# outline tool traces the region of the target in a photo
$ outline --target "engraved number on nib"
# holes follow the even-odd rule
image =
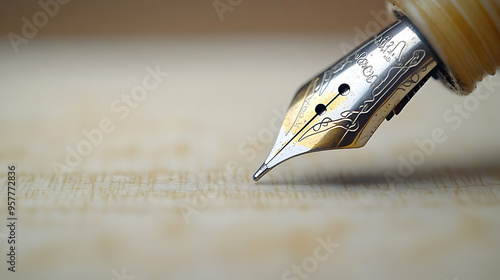
[[[387,62],[391,62],[391,58],[394,58],[396,61],[401,62],[401,58],[404,50],[406,47],[407,43],[404,41],[400,41],[397,43],[393,40],[392,39],[392,35],[388,35],[384,37],[383,35],[377,35],[374,40],[374,44],[379,48],[383,55],[383,57]]]

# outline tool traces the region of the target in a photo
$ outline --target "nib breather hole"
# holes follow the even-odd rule
[[[326,106],[323,104],[319,104],[315,107],[315,111],[318,115],[322,115],[325,111],[326,113]]]
[[[344,96],[348,94],[350,91],[350,87],[349,85],[344,83],[345,84],[341,84],[338,89],[339,93]]]

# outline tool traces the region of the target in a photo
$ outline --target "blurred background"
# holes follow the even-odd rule
[[[220,168],[229,160],[243,156],[234,149],[225,153],[226,147],[235,147],[267,126],[274,109],[283,112],[299,85],[333,63],[349,50],[390,22],[384,1],[354,1],[351,5],[343,1],[202,1],[74,1],[62,2],[5,1],[0,4],[0,30],[2,37],[2,115],[9,143],[2,151],[8,157],[16,156],[26,171],[53,171],[52,162],[61,162],[69,152],[64,148],[68,145],[74,150],[83,136],[82,131],[97,128],[101,118],[112,118],[117,132],[107,135],[101,145],[94,146],[92,153],[78,164],[78,171],[150,170],[164,167],[178,171],[195,171]],[[147,93],[147,97],[132,108],[126,117],[110,107],[117,98],[115,109],[124,104],[122,95],[129,95],[148,73],[147,66],[170,74],[158,87]],[[274,139],[267,137],[265,143],[249,144],[241,149],[259,151],[260,161]],[[244,158],[251,157],[253,169],[255,156],[253,151]],[[252,117],[257,113],[263,117],[259,122]]]
[[[363,149],[319,153],[297,158],[278,167],[259,183],[249,180],[266,156],[275,140],[274,120],[280,124],[287,107],[298,87],[391,22],[384,0],[310,0],[252,1],[243,0],[169,1],[20,0],[0,2],[0,170],[2,183],[6,181],[7,166],[15,163],[19,174],[18,273],[7,272],[4,260],[0,271],[1,279],[233,279],[306,279],[304,275],[286,274],[294,265],[305,266],[306,276],[317,279],[497,279],[499,274],[500,240],[500,158],[498,112],[500,81],[498,74],[477,90],[487,98],[473,100],[454,95],[438,82],[431,79],[396,118],[383,124]],[[394,185],[387,181],[387,173],[396,174],[418,149],[414,141],[428,139],[436,128],[444,131],[448,140],[412,167],[411,174]],[[329,238],[338,245],[325,261],[311,261],[316,247]],[[6,220],[6,189],[1,188],[0,219]],[[0,231],[2,261],[6,255],[6,227]],[[466,108],[463,115],[457,108]]]
[[[374,24],[368,26],[368,32],[373,33],[389,22],[383,1],[359,1],[349,4],[342,1],[234,1],[230,2],[218,1],[193,2],[187,1],[68,1],[67,5],[58,2],[6,1],[1,3],[0,28],[2,35],[2,57],[5,65],[2,69],[2,115],[12,143],[2,152],[9,156],[22,157],[25,171],[52,171],[49,162],[56,161],[67,153],[64,146],[71,145],[75,150],[84,129],[90,130],[98,126],[99,120],[105,117],[122,117],[121,113],[111,112],[111,103],[123,95],[130,95],[132,90],[147,74],[146,67],[158,68],[170,75],[128,114],[125,122],[114,119],[117,131],[107,137],[77,168],[81,171],[140,169],[147,170],[164,166],[176,170],[216,169],[238,154],[221,152],[226,147],[234,147],[268,123],[250,118],[258,111],[264,120],[270,119],[273,107],[282,112],[299,85],[338,59],[342,53],[339,38],[346,38],[344,49],[355,46],[353,27],[360,26],[362,35],[356,40],[367,36],[364,26],[370,19]],[[375,21],[369,11],[378,15],[380,22]],[[317,56],[318,50],[329,58]],[[272,101],[272,106],[261,106]]]
[[[354,26],[364,26],[370,18],[370,10],[378,11],[385,10],[385,1],[356,0],[351,4],[341,1],[247,1],[243,0],[223,1],[160,1],[156,0],[134,1],[78,1],[66,0],[58,2],[61,9],[39,33],[43,36],[61,36],[65,37],[82,36],[138,36],[215,35],[300,34],[319,34],[351,31]],[[21,17],[31,18],[41,7],[38,2],[22,0],[20,1],[5,1],[2,5],[1,34],[21,31]],[[45,3],[54,3],[54,1],[41,1]]]

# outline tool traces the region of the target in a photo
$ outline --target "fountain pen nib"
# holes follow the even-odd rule
[[[288,110],[275,143],[268,157],[252,178],[256,181],[261,178],[273,168],[282,162],[299,155],[310,152],[328,149],[337,148],[343,137],[337,130],[332,133],[326,133],[326,129],[331,125],[327,121],[332,120],[329,116],[335,111],[327,108],[344,107],[348,99],[350,88],[348,84],[339,84],[336,90],[330,90],[327,86],[331,79],[348,64],[345,60],[336,67],[333,67],[302,87],[296,94],[289,109]],[[342,118],[337,123],[341,126],[345,122]]]
[[[356,148],[364,146],[371,136],[386,117],[393,112],[398,104],[406,104],[406,100],[432,75],[437,63],[433,51],[424,43],[406,18],[401,18],[396,22],[303,86],[294,97],[281,127],[276,141],[268,157],[252,178],[257,181],[277,165],[289,159],[306,153],[333,149]]]

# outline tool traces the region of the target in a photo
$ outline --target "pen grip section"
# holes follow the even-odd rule
[[[481,81],[486,74],[494,75],[500,64],[500,0],[456,0],[452,1],[434,0],[388,0],[389,6],[395,13],[406,15],[431,45],[444,65],[443,71],[440,72],[440,77],[453,89],[462,94],[468,94],[474,90],[477,82]]]

